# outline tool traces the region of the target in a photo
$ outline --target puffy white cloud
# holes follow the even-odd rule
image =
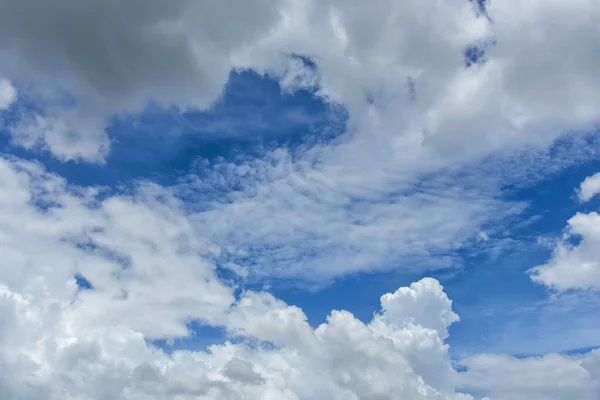
[[[551,258],[547,263],[534,268],[530,271],[533,281],[561,290],[572,289],[600,289],[600,266],[598,248],[600,241],[600,216],[595,211],[587,214],[579,213],[569,219],[564,237],[557,243]],[[578,240],[577,244],[572,243],[573,239]]]
[[[580,0],[568,4],[557,1],[536,1],[525,3],[514,1],[485,3],[490,19],[487,43],[494,42],[486,48],[485,63],[457,73],[446,87],[447,95],[441,98],[440,107],[432,108],[433,135],[436,141],[455,143],[457,151],[465,151],[460,139],[470,139],[466,151],[471,151],[473,147],[487,146],[494,148],[531,141],[543,143],[545,134],[550,139],[563,132],[589,129],[598,121],[598,115],[592,104],[598,104],[597,88],[600,83],[593,67],[597,60],[597,24],[600,17],[596,1]]]
[[[444,339],[448,337],[448,333],[447,328],[453,323],[460,319],[451,309],[451,302],[445,294],[439,282],[434,279],[426,278],[408,287],[398,289],[395,293],[388,293],[381,298],[383,312],[380,318],[382,321],[386,321],[386,325],[407,324],[417,325],[436,331],[440,338]]]
[[[427,278],[381,297],[381,310],[366,324],[346,311],[332,311],[326,322],[313,329],[302,310],[263,292],[245,291],[236,300],[232,289],[219,280],[209,260],[216,249],[195,235],[187,213],[168,190],[148,183],[139,185],[128,194],[110,193],[97,188],[78,188],[43,170],[39,165],[17,160],[1,159],[0,164],[0,344],[0,394],[5,398],[44,399],[169,399],[387,399],[391,398],[459,400],[478,398],[490,395],[492,399],[562,400],[568,398],[595,399],[598,382],[598,352],[579,357],[550,355],[537,360],[481,355],[465,360],[466,372],[455,372],[444,340],[451,324],[459,320],[438,281]],[[187,336],[185,321],[198,320],[225,328],[231,340],[212,346],[206,351],[176,351],[169,356],[146,340]],[[93,288],[78,288],[73,275],[85,276]]]
[[[5,78],[0,77],[0,111],[5,110],[15,101],[17,94],[16,90],[10,81]]]
[[[591,176],[585,178],[585,180],[580,184],[579,193],[578,191],[580,202],[586,202],[590,200],[600,192],[600,172]]]
[[[58,114],[45,116],[33,113],[29,113],[14,126],[9,128],[13,143],[28,149],[42,149],[50,151],[55,157],[63,161],[84,160],[102,163],[110,148],[110,141],[104,129],[103,123],[95,118],[86,119],[71,111],[60,110]]]
[[[578,213],[567,221],[568,225],[561,240],[556,243],[553,255],[547,263],[533,268],[530,272],[533,280],[559,290],[576,289],[600,289],[600,264],[598,260],[600,254],[597,249],[600,244],[600,215],[596,212]],[[580,201],[585,202],[591,200],[600,190],[600,174],[595,174],[586,178],[580,185],[578,192]]]
[[[213,265],[204,260],[213,251],[212,247],[195,236],[178,203],[163,189],[149,184],[141,187],[131,196],[106,196],[101,190],[72,188],[63,179],[47,173],[37,164],[2,159],[0,165],[0,183],[2,211],[0,215],[0,244],[3,256],[0,279],[11,291],[59,306],[74,302],[69,309],[76,323],[93,325],[97,322],[118,325],[126,323],[148,337],[173,337],[187,334],[186,321],[193,319],[213,321],[234,301],[232,289],[225,286],[216,278]],[[83,276],[95,287],[93,291],[81,292],[75,297],[75,273]],[[146,318],[145,312],[151,312],[156,318]],[[169,274],[176,267],[177,274]]]
[[[268,44],[312,57],[318,65],[322,95],[347,106],[354,128],[368,138],[361,144],[367,149],[396,143],[414,152],[429,148],[438,156],[460,159],[479,156],[493,150],[529,143],[547,143],[566,131],[590,129],[597,121],[598,87],[600,83],[594,69],[597,59],[598,1],[580,0],[566,4],[561,0],[528,2],[510,1],[485,3],[488,18],[476,12],[476,2],[460,1],[437,2],[434,6],[411,0],[398,2],[386,1],[373,6],[357,1],[330,1],[301,2],[291,9],[284,24],[269,37]],[[482,61],[465,69],[464,50],[471,45],[480,48],[483,54]]]
[[[396,347],[402,351],[410,362],[415,372],[435,387],[447,391],[451,390],[455,384],[454,379],[454,370],[449,366],[448,346],[443,343],[448,336],[448,327],[459,320],[459,316],[452,311],[452,303],[443,291],[442,287],[436,279],[425,278],[420,281],[412,284],[408,287],[400,288],[395,292],[386,294],[381,297],[382,312],[375,315],[369,327],[379,336],[390,338]]]
[[[232,290],[219,280],[210,263],[211,246],[194,235],[185,212],[167,190],[145,183],[127,195],[73,187],[60,178],[44,171],[39,165],[16,160],[0,160],[0,247],[2,255],[0,274],[0,364],[7,373],[0,380],[0,394],[7,398],[48,399],[183,399],[199,398],[380,399],[393,397],[435,399],[465,398],[454,393],[455,373],[450,364],[447,345],[443,344],[447,327],[457,319],[438,281],[427,279],[382,297],[382,311],[367,325],[345,311],[333,311],[326,322],[313,330],[301,309],[286,304],[266,293],[246,292],[236,301]],[[145,339],[182,337],[188,334],[185,323],[193,319],[224,326],[237,342],[212,346],[209,351],[179,351],[170,356],[148,344]],[[92,285],[91,289],[78,288],[73,275],[80,274]]]
[[[43,321],[56,320],[66,323],[69,317],[57,309],[50,315],[38,312],[40,308],[13,294],[3,298],[3,318],[8,310],[14,317],[13,324],[4,327],[9,334],[20,328],[30,331],[30,341],[17,334],[11,343],[3,342],[2,353],[3,366],[14,375],[0,389],[16,398],[87,398],[158,399],[225,398],[356,399],[401,397],[420,399],[455,399],[451,391],[444,394],[430,386],[415,374],[400,348],[387,338],[375,336],[372,330],[347,312],[334,311],[326,322],[314,331],[304,322],[301,326],[307,330],[310,341],[305,343],[287,339],[275,341],[275,348],[253,348],[243,344],[212,345],[209,352],[178,352],[168,356],[146,344],[142,335],[127,327],[108,326],[101,328],[82,327],[72,332],[62,330],[60,326],[51,333]],[[271,320],[265,328],[276,329],[278,325],[286,325],[288,320]],[[418,351],[416,343],[410,343]]]

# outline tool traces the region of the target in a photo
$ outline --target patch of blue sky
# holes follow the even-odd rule
[[[486,60],[486,54],[492,47],[496,45],[496,40],[481,40],[474,43],[467,47],[464,51],[465,66],[468,68],[478,64],[483,64]]]
[[[74,278],[78,287],[78,290],[93,290],[93,285],[83,276],[79,274],[75,274]]]
[[[471,67],[472,65],[481,63],[484,59],[485,53],[485,49],[480,45],[473,45],[466,48],[464,53],[465,59],[465,63],[467,67]]]
[[[326,142],[336,137],[343,132],[347,115],[343,108],[329,104],[320,98],[310,89],[285,92],[274,77],[260,75],[252,71],[233,71],[220,100],[210,109],[205,111],[164,108],[150,103],[141,114],[113,118],[107,130],[111,140],[111,150],[104,165],[76,162],[61,162],[45,152],[36,150],[26,150],[12,144],[6,127],[16,122],[23,112],[37,110],[38,106],[26,96],[2,116],[6,125],[0,135],[0,149],[21,158],[40,161],[50,171],[65,177],[71,183],[84,186],[98,185],[111,187],[126,184],[135,179],[150,179],[165,186],[175,183],[198,158],[213,160],[218,158],[229,160],[239,154],[258,155],[268,149]]]
[[[147,340],[147,342],[167,353],[171,354],[176,351],[202,351],[209,352],[212,345],[222,345],[226,340],[234,344],[243,343],[250,348],[259,348],[267,349],[275,347],[272,343],[266,342],[260,342],[250,337],[243,337],[227,332],[226,328],[221,326],[210,326],[200,321],[194,320],[186,324],[189,334],[187,337],[183,337],[170,339],[163,339]]]
[[[215,327],[207,325],[199,321],[192,321],[187,323],[187,328],[190,333],[188,337],[181,338],[148,340],[148,342],[169,354],[175,351],[181,350],[200,351],[207,351],[211,345],[222,344],[225,339],[235,342],[235,338],[228,338],[224,327]]]
[[[487,0],[468,0],[471,1],[476,7],[476,11],[481,15],[488,16],[487,11]]]

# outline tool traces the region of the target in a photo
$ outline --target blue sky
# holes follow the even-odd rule
[[[600,394],[600,173],[600,103],[598,5],[595,0],[533,2],[450,0],[430,5],[409,0],[387,1],[372,7],[361,1],[228,0],[218,4],[133,0],[122,6],[92,1],[77,6],[65,0],[50,9],[33,0],[15,6],[0,0],[0,371],[0,397],[31,399],[339,399],[536,400],[597,399]],[[22,24],[39,16],[33,30]]]

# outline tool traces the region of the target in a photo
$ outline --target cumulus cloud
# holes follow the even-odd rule
[[[556,289],[560,291],[571,289],[600,289],[600,265],[598,261],[600,254],[597,249],[600,242],[600,215],[596,212],[578,213],[567,221],[564,235],[555,245],[552,256],[545,264],[534,267],[529,271],[534,281]],[[578,194],[581,202],[587,202],[597,194],[599,186],[600,175],[596,174],[586,178],[580,185]]]
[[[140,187],[135,196],[111,196],[101,201],[103,190],[71,188],[62,178],[46,173],[39,164],[2,159],[0,166],[1,211],[0,223],[3,266],[0,279],[7,288],[26,297],[30,296],[58,310],[74,301],[69,309],[78,323],[94,325],[99,320],[115,325],[128,324],[148,337],[174,337],[187,334],[186,321],[193,319],[213,321],[234,301],[232,289],[221,284],[216,277],[213,266],[200,256],[213,252],[211,245],[197,238],[176,202],[164,204],[170,195],[162,189],[151,185]],[[83,276],[95,290],[74,294],[77,289],[74,278],[76,274]],[[154,314],[153,318],[145,317],[146,312]]]
[[[598,382],[597,352],[577,358],[551,355],[537,361],[479,355],[463,362],[467,372],[456,372],[448,354],[448,328],[459,319],[441,285],[434,279],[426,278],[381,297],[381,308],[367,324],[345,311],[332,311],[326,321],[314,329],[301,309],[285,303],[266,292],[245,291],[236,297],[233,289],[219,279],[210,260],[217,249],[194,234],[189,215],[169,190],[149,183],[141,184],[127,194],[111,193],[99,188],[76,188],[34,163],[4,158],[0,161],[0,299],[0,393],[4,398],[45,399],[385,399],[389,398],[467,400],[490,395],[495,399],[594,399]],[[230,339],[205,351],[176,351],[170,356],[152,345],[147,339],[186,337],[188,322],[194,320],[225,328]],[[86,287],[78,287],[75,276],[88,281]]]
[[[101,189],[83,189],[68,185],[64,180],[43,170],[39,165],[16,160],[2,159],[0,166],[0,245],[3,253],[0,281],[0,362],[5,372],[0,380],[0,392],[5,398],[52,399],[167,399],[208,398],[371,399],[380,398],[467,399],[472,397],[456,392],[461,379],[450,363],[447,343],[448,327],[459,319],[438,281],[427,278],[381,297],[382,308],[367,325],[345,311],[332,311],[326,322],[313,329],[301,309],[288,305],[265,292],[246,291],[236,300],[232,289],[219,280],[210,262],[211,244],[198,240],[177,200],[165,189],[149,184],[139,186],[131,195],[103,193]],[[225,327],[232,341],[213,346],[207,351],[177,351],[170,356],[148,343],[145,339],[187,336],[186,322],[196,319]],[[74,276],[84,276],[90,288],[78,288]]]
[[[600,172],[591,176],[585,178],[585,179],[580,185],[578,194],[581,202],[586,202],[590,200],[600,192]]]
[[[232,289],[219,280],[210,261],[211,246],[197,239],[180,204],[164,189],[146,183],[129,195],[103,194],[101,190],[72,187],[60,178],[44,171],[39,165],[15,160],[0,160],[0,244],[3,254],[0,271],[0,363],[6,373],[0,381],[0,392],[7,398],[49,399],[236,398],[411,398],[454,399],[453,374],[444,340],[448,326],[457,319],[438,281],[427,279],[382,298],[382,311],[367,325],[345,311],[333,311],[326,322],[313,330],[301,309],[286,304],[267,293],[248,291],[236,300]],[[225,327],[236,342],[213,346],[208,352],[177,352],[171,357],[147,343],[145,339],[182,337],[188,335],[186,323],[192,320]],[[78,288],[74,276],[86,278],[89,288]],[[428,362],[435,364],[435,369],[427,368]],[[413,314],[409,309],[419,303]]]
[[[61,110],[54,114],[44,115],[33,113],[28,113],[15,125],[9,128],[13,143],[27,149],[41,149],[50,151],[56,158],[62,161],[73,161],[85,160],[98,163],[103,163],[110,148],[110,141],[104,129],[104,124],[95,118],[87,119],[72,111]]]
[[[600,264],[598,260],[598,246],[600,242],[600,216],[595,211],[587,214],[579,213],[569,219],[565,235],[557,244],[551,258],[547,263],[533,268],[530,272],[533,280],[559,290],[576,289],[600,289]],[[573,244],[573,239],[577,240],[578,244]]]
[[[11,104],[15,101],[17,94],[16,90],[10,81],[5,78],[0,77],[0,111],[8,109]]]

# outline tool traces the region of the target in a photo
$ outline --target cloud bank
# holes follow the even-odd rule
[[[482,355],[462,361],[467,371],[457,372],[448,355],[448,328],[460,319],[436,279],[426,278],[381,297],[381,308],[369,323],[363,323],[348,312],[333,310],[325,322],[313,329],[301,309],[278,300],[266,292],[245,291],[239,294],[218,278],[208,256],[213,250],[207,243],[197,240],[179,203],[166,189],[142,183],[133,193],[104,195],[101,189],[74,187],[36,164],[3,158],[0,164],[0,216],[2,264],[0,294],[0,361],[3,372],[0,381],[0,393],[6,398],[41,399],[209,399],[213,398],[280,399],[386,399],[390,398],[431,399],[472,399],[465,391],[495,399],[595,399],[599,392],[597,351],[584,356],[549,355],[539,359],[514,359],[506,356]],[[187,323],[194,320],[227,329],[229,341],[202,351],[176,351],[170,356],[147,341],[188,336]],[[529,382],[523,388],[512,383],[516,382]],[[78,285],[76,278],[86,280],[86,285]]]
[[[484,2],[484,13],[475,2],[453,0],[432,5],[412,0],[379,2],[375,7],[360,1],[252,1],[193,2],[188,0],[115,3],[61,1],[51,7],[39,0],[0,2],[0,50],[6,75],[18,83],[28,84],[34,80],[36,98],[47,106],[43,117],[60,120],[66,127],[38,138],[59,158],[101,161],[105,154],[105,118],[114,114],[139,111],[148,101],[183,107],[207,107],[217,100],[232,68],[250,68],[280,76],[291,90],[318,82],[320,96],[348,108],[355,136],[352,141],[367,154],[388,149],[389,159],[434,157],[438,162],[477,157],[490,151],[530,143],[545,144],[564,132],[591,129],[598,120],[599,82],[596,71],[598,6],[595,1],[579,0],[567,3],[559,0],[527,2]],[[67,144],[51,143],[51,136],[64,137],[65,130],[85,141],[79,152],[69,152]],[[293,59],[286,58],[292,53],[308,57],[317,64],[317,72]],[[68,118],[71,104],[75,104],[88,123]],[[65,90],[74,101],[63,101]]]

